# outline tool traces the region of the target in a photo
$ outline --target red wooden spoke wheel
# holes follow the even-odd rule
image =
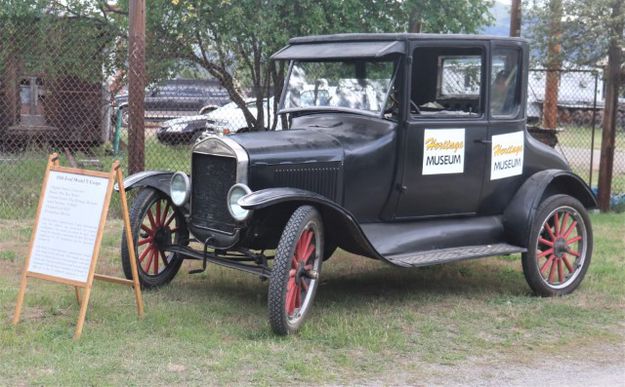
[[[579,285],[588,267],[592,251],[592,232],[590,226],[590,222],[585,209],[577,200],[565,195],[557,195],[546,199],[537,212],[532,241],[528,248],[528,252],[523,258],[524,272],[529,284],[539,295],[563,295],[571,292]]]
[[[323,227],[320,216],[316,209],[310,206],[302,206],[293,213],[283,232],[277,249],[269,285],[268,298],[270,323],[274,332],[285,335],[296,332],[310,311],[318,285],[321,266],[324,257],[323,240]]]
[[[138,266],[139,278],[143,286],[149,288],[163,285],[171,281],[179,269],[182,259],[175,254],[165,252],[166,247],[171,244],[178,244],[184,234],[184,221],[182,215],[173,205],[167,196],[151,188],[143,188],[133,201],[130,216],[133,237],[135,242],[136,255]],[[124,231],[122,243],[122,264],[127,278],[131,278],[131,273]]]
[[[305,302],[309,300],[308,296],[311,282],[316,280],[318,275],[314,268],[315,249],[314,231],[311,229],[305,229],[302,233],[296,245],[294,254],[291,261],[291,268],[289,271],[289,276],[287,285],[285,306],[287,315],[290,320],[294,320],[298,318]]]
[[[146,275],[156,276],[163,272],[171,262],[174,254],[166,254],[162,249],[173,242],[172,238],[176,231],[178,226],[175,213],[171,207],[171,203],[166,199],[159,198],[147,209],[146,216],[141,225],[141,230],[137,244],[139,266]]]

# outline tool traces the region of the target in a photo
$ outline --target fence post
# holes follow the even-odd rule
[[[618,108],[618,95],[620,79],[621,48],[619,42],[619,36],[621,36],[625,23],[622,18],[624,12],[620,1],[615,1],[612,11],[612,16],[614,20],[621,20],[612,25],[610,34],[611,36],[608,54],[608,63],[606,92],[604,114],[604,124],[602,136],[602,141],[599,174],[599,207],[602,212],[606,212],[610,210],[610,202],[613,168],[615,144],[616,124]]]
[[[145,132],[144,122],[145,66],[145,0],[130,0],[129,5],[129,39],[128,52],[129,68],[128,77],[129,81],[128,100],[129,115],[128,146],[128,170],[129,174],[135,173],[144,170],[144,166],[145,158],[144,154]]]

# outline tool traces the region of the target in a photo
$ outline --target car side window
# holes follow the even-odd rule
[[[441,117],[480,117],[484,112],[483,103],[484,57],[484,50],[480,47],[447,48],[433,47],[417,47],[414,52],[411,98],[413,106],[411,110],[414,118]]]
[[[496,48],[493,53],[491,69],[490,110],[491,116],[498,117],[506,117],[517,116],[520,109],[520,77],[521,75],[519,70],[520,50],[515,48]]]

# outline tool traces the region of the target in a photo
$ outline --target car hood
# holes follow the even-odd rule
[[[187,124],[192,122],[205,121],[209,119],[206,115],[195,115],[191,116],[186,116],[164,121],[161,126],[165,127],[170,126],[178,125]]]
[[[351,114],[316,114],[292,119],[293,129],[279,131],[243,133],[230,136],[247,150],[252,165],[266,165],[333,162],[363,157],[372,153],[375,149],[387,147],[394,142],[396,123],[386,120]]]
[[[285,131],[253,132],[228,136],[238,143],[247,151],[250,161],[250,166],[263,165],[283,165],[309,163],[338,162],[343,161],[343,148],[340,142],[334,137],[321,131],[304,129],[293,129]]]

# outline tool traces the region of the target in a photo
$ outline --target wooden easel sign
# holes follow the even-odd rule
[[[52,154],[49,159],[43,182],[35,223],[32,234],[29,252],[22,275],[13,322],[15,326],[19,321],[29,278],[35,278],[74,286],[80,309],[74,339],[78,339],[81,335],[94,278],[133,287],[139,316],[143,316],[143,304],[137,271],[134,243],[131,235],[127,201],[123,184],[123,177],[118,161],[114,162],[110,172],[92,171],[58,166],[58,154]],[[122,209],[131,261],[132,280],[96,274],[95,271],[101,243],[104,226],[108,212],[115,180],[119,184]]]

